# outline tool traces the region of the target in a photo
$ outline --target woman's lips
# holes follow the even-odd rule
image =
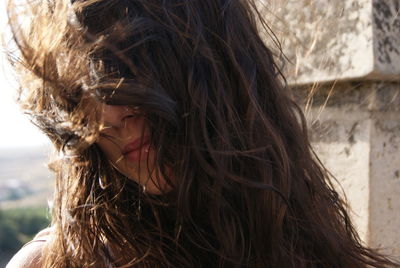
[[[122,151],[122,153],[128,160],[136,162],[140,160],[146,159],[150,149],[150,140],[149,136],[144,136],[146,137],[141,137],[126,145]]]

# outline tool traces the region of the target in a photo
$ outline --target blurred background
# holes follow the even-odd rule
[[[5,55],[1,49],[0,58],[0,267],[4,267],[15,252],[38,232],[49,224],[48,203],[52,195],[53,179],[46,166],[47,159],[50,152],[50,145],[48,139],[31,124],[28,117],[21,112],[15,101],[17,88],[17,84],[5,58]],[[1,0],[0,13],[0,29],[5,29],[6,19],[4,0]]]

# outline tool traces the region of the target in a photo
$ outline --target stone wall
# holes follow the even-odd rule
[[[362,239],[368,246],[384,248],[386,253],[400,257],[400,167],[400,1],[396,0],[260,0],[264,8],[265,18],[281,42],[285,54],[290,62],[284,67],[289,83],[300,96],[312,96],[305,104],[313,145],[322,161],[339,181],[338,190],[346,195],[352,210],[351,214]]]
[[[275,33],[281,41],[285,54],[292,62],[287,69],[287,74],[291,82],[297,84],[307,84],[317,82],[328,82],[336,80],[374,79],[387,80],[397,80],[400,73],[400,1],[396,0],[336,0],[332,1],[324,0],[260,0],[263,5],[266,20],[271,24]]]

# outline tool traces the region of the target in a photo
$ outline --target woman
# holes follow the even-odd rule
[[[399,267],[395,263],[362,245],[352,225],[342,200],[332,186],[329,174],[313,154],[308,138],[303,114],[293,101],[271,51],[260,38],[260,31],[269,29],[252,0],[102,0],[66,2],[50,0],[28,7],[32,20],[29,30],[22,30],[13,14],[17,7],[10,8],[13,35],[21,56],[14,64],[21,75],[21,104],[31,114],[34,122],[49,136],[60,155],[51,165],[57,176],[51,227],[19,252],[10,265],[29,267],[350,267]]]

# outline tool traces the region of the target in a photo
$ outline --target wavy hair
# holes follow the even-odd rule
[[[44,267],[260,267],[333,268],[399,267],[388,259],[363,246],[350,220],[345,203],[333,188],[330,176],[311,150],[303,114],[292,98],[274,54],[261,37],[261,32],[272,34],[253,0],[76,0],[31,1],[27,6],[9,5],[10,24],[18,50],[10,56],[13,64],[18,72],[21,85],[19,101],[37,126],[49,136],[60,156],[52,165],[57,180],[52,213],[53,234],[44,254]],[[156,150],[156,164],[160,173],[173,187],[172,191],[157,196],[148,194],[134,182],[128,179],[112,166],[95,143],[103,126],[99,110],[102,103],[137,107],[145,116],[151,130],[151,140]],[[29,15],[22,21],[16,14],[22,11]]]

